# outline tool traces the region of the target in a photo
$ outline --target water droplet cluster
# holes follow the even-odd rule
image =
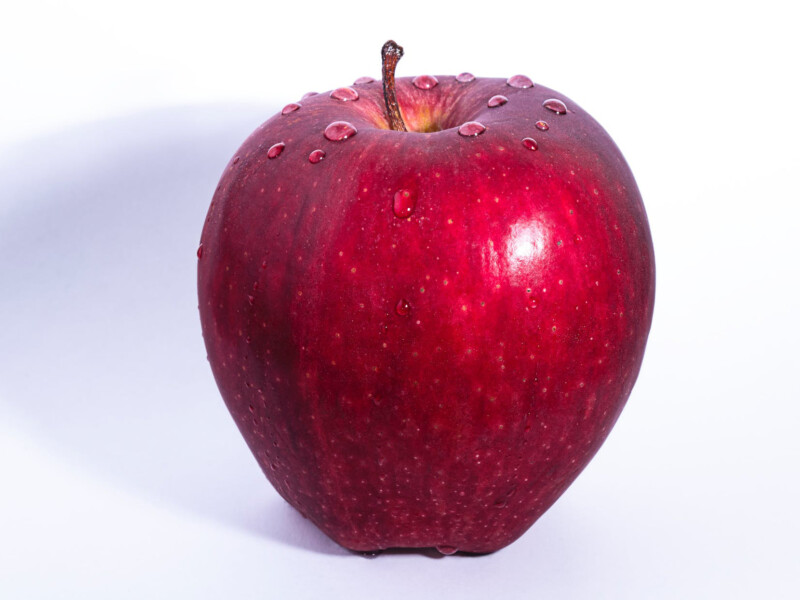
[[[356,127],[347,121],[334,121],[325,128],[324,137],[330,141],[340,142],[350,139],[358,133]],[[407,190],[401,190],[394,195],[393,210],[398,218],[406,218],[413,213],[417,199]],[[457,133],[463,137],[476,137],[484,133],[488,127],[477,121],[467,121],[457,128]],[[344,86],[334,90],[328,95],[333,99],[343,102],[353,102],[359,99],[359,93],[351,87]],[[412,80],[413,85],[419,90],[429,90],[437,86],[439,82],[436,77],[429,75],[419,75]],[[520,89],[532,88],[535,84],[529,77],[519,74],[510,77],[505,81],[509,87]],[[563,101],[551,97],[541,104],[544,108],[558,115],[567,114],[567,108]],[[497,108],[509,103],[508,97],[498,94],[491,97],[487,102],[488,108]],[[273,159],[281,155],[286,146],[284,142],[278,142],[270,147],[267,152],[268,158]],[[315,149],[308,156],[308,161],[312,164],[317,164],[325,158],[326,152],[321,149]],[[530,150],[538,150],[539,143],[531,137],[524,137],[521,145]],[[458,83],[468,83],[476,80],[472,73],[464,72],[454,77]],[[288,115],[302,108],[301,103],[289,103],[281,111],[281,115]],[[376,82],[374,78],[367,76],[356,78],[354,85],[366,85]],[[550,127],[546,121],[538,120],[534,126],[541,131],[548,131]],[[317,95],[316,91],[303,95],[303,99]],[[233,159],[233,164],[237,164],[240,160],[238,156]]]

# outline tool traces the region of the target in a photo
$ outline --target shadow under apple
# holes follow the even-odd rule
[[[90,124],[21,144],[0,156],[0,258],[0,409],[19,418],[43,445],[100,478],[159,503],[316,552],[347,554],[286,504],[269,486],[239,435],[220,397],[207,364],[197,313],[195,252],[208,205],[222,169],[243,139],[274,110],[244,105],[163,109]]]

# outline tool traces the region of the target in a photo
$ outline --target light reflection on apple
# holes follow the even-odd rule
[[[508,274],[512,284],[523,285],[530,276],[533,263],[540,261],[546,251],[545,242],[545,229],[541,222],[527,219],[519,221],[511,226],[511,230],[504,242],[505,255],[508,266]]]

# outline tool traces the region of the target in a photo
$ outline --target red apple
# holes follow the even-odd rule
[[[440,551],[492,552],[520,537],[566,489],[596,453],[620,414],[638,375],[651,322],[654,299],[654,254],[644,206],[630,169],[608,134],[575,102],[522,76],[478,79],[469,75],[393,79],[394,66],[402,51],[390,43],[385,47],[384,84],[363,77],[349,87],[305,97],[265,122],[246,140],[225,170],[210,207],[198,252],[200,316],[210,363],[223,398],[259,464],[280,495],[343,547],[364,552],[395,547],[439,547]]]

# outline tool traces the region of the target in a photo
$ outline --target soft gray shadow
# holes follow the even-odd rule
[[[273,113],[275,107],[211,106],[165,109],[92,124],[3,150],[0,160],[0,384],[0,414],[11,414],[45,444],[103,479],[165,505],[317,552],[344,552],[286,505],[271,489],[239,435],[220,398],[206,361],[196,308],[195,253],[208,204],[224,166],[246,136]]]

